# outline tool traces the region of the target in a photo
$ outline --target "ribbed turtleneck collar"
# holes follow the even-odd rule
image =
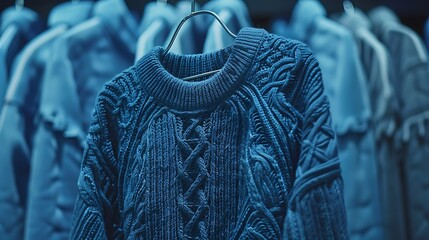
[[[238,34],[234,44],[230,47],[214,52],[202,54],[190,55],[178,55],[170,52],[162,59],[164,49],[160,47],[156,48],[139,60],[137,64],[137,71],[139,78],[147,93],[162,105],[181,111],[193,111],[204,110],[215,106],[230,96],[240,85],[255,56],[263,37],[266,32],[264,30],[252,28],[243,28]],[[221,71],[204,80],[194,82],[186,81],[181,78],[214,70],[221,68]]]

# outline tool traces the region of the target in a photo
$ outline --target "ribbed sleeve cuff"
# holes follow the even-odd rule
[[[343,186],[338,163],[333,163],[326,166],[315,171],[310,172],[301,178],[303,182],[295,184],[289,204],[288,210],[284,224],[283,234],[285,239],[348,239],[346,216],[344,205],[343,193]]]

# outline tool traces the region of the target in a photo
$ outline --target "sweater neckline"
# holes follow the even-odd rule
[[[165,49],[161,47],[156,47],[138,61],[136,65],[136,70],[144,90],[159,103],[170,108],[182,111],[192,111],[205,110],[216,106],[234,93],[244,79],[247,71],[251,65],[264,35],[265,31],[261,29],[251,28],[242,28],[238,34],[233,45],[229,47],[213,52],[201,54],[197,54],[181,55],[169,52],[163,57]],[[200,81],[187,81],[182,78],[214,70],[219,69],[221,70],[212,76]]]

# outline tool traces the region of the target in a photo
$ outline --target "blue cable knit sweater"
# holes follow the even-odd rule
[[[232,46],[216,52],[197,55],[176,55],[170,52],[163,57],[163,48],[155,48],[134,65],[105,85],[97,100],[79,180],[79,194],[74,214],[71,239],[342,239],[347,238],[342,183],[327,99],[323,93],[321,74],[317,62],[306,46],[298,42],[278,37],[259,29],[243,28]],[[221,72],[200,81],[185,81],[180,78],[221,68]]]

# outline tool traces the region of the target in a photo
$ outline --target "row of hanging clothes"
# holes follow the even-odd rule
[[[279,20],[274,23],[272,31],[277,34],[302,41],[308,44],[319,61],[323,76],[325,90],[330,102],[334,128],[338,138],[338,149],[341,162],[345,201],[347,211],[349,230],[352,239],[424,239],[429,235],[428,210],[424,203],[429,200],[427,185],[429,179],[427,175],[429,150],[428,133],[429,86],[426,82],[429,76],[428,53],[421,38],[407,26],[403,25],[393,11],[384,7],[378,7],[366,13],[354,8],[348,0],[344,2],[345,12],[328,17],[322,5],[317,1],[298,1],[289,22]]]
[[[43,23],[35,12],[27,8],[8,8],[1,13],[0,46],[0,233],[0,239],[67,239],[72,225],[73,211],[78,193],[78,180],[95,102],[98,94],[106,83],[139,60],[157,46],[166,46],[175,39],[169,50],[177,54],[191,54],[212,52],[234,44],[235,39],[229,35],[252,25],[245,2],[240,0],[212,0],[200,8],[215,12],[228,27],[229,31],[211,17],[205,16],[190,19],[176,35],[176,26],[190,11],[189,1],[180,1],[175,5],[157,2],[148,2],[142,14],[131,11],[123,0],[96,1],[75,1],[60,4],[51,11],[47,23]],[[391,10],[380,7],[365,13],[345,2],[345,13],[328,16],[320,2],[313,0],[302,0],[297,3],[289,20],[275,20],[270,31],[274,34],[303,42],[311,49],[319,64],[322,73],[324,89],[329,101],[344,186],[344,202],[346,211],[348,232],[351,239],[425,239],[429,234],[429,192],[427,188],[429,181],[429,135],[428,129],[429,105],[429,84],[425,83],[429,76],[429,70],[427,50],[419,36],[409,28],[403,25]]]

